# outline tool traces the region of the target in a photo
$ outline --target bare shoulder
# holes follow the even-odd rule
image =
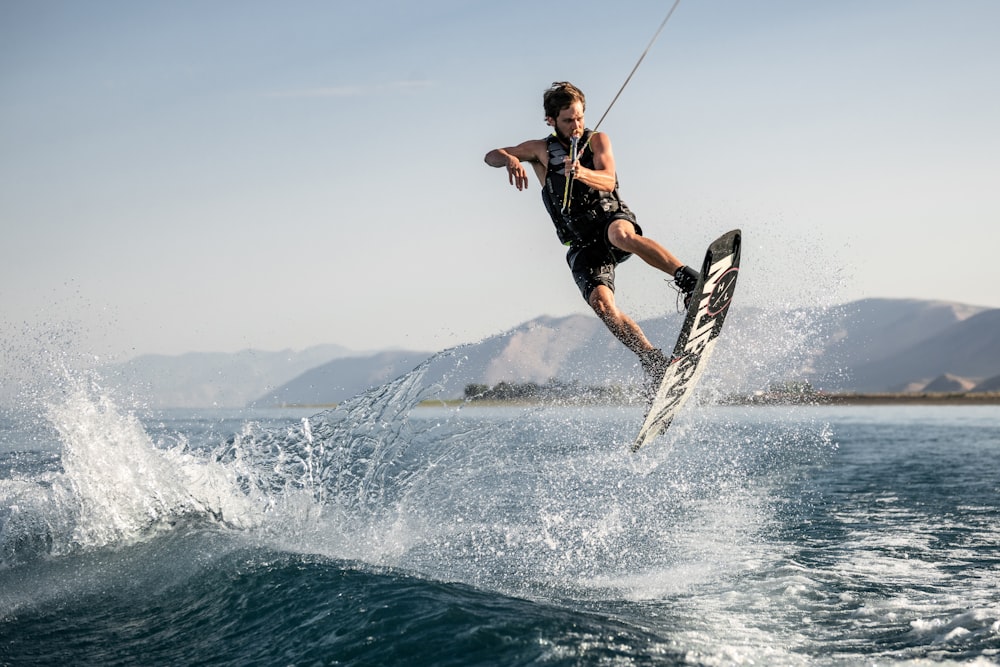
[[[611,141],[607,134],[602,132],[596,132],[592,136],[589,142],[590,147],[594,157],[594,166],[596,170],[609,172],[609,175],[613,175],[615,171],[615,160],[611,145]]]
[[[596,152],[600,149],[610,150],[611,146],[611,141],[609,136],[604,132],[594,132],[590,139],[590,145]]]

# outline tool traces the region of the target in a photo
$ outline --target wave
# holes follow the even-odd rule
[[[752,430],[724,432],[702,424],[686,431],[682,424],[673,437],[686,445],[672,453],[669,438],[650,454],[636,457],[626,452],[638,416],[636,408],[523,410],[523,420],[499,410],[496,420],[480,409],[414,409],[440,385],[426,379],[427,371],[455,350],[440,354],[395,381],[361,395],[336,408],[277,428],[250,421],[224,442],[207,447],[180,433],[154,440],[136,415],[120,408],[92,375],[78,376],[61,398],[47,405],[46,417],[58,436],[55,459],[38,460],[0,484],[0,567],[12,567],[43,557],[56,557],[140,541],[184,522],[202,522],[272,546],[383,565],[404,566],[477,584],[501,585],[511,578],[474,565],[485,558],[527,581],[617,577],[612,566],[622,554],[679,553],[673,541],[692,540],[682,534],[708,524],[714,530],[742,512],[759,515],[758,498],[744,486],[755,456],[775,456]],[[810,433],[790,433],[776,440],[774,449],[789,448]],[[819,435],[814,450],[826,448],[826,435]],[[434,554],[443,551],[450,555],[444,567]]]
[[[174,433],[170,441],[154,442],[136,415],[120,408],[91,373],[68,378],[64,395],[46,405],[44,415],[58,438],[56,454],[13,448],[6,458],[25,472],[0,481],[0,566],[10,566],[42,555],[57,556],[118,544],[132,543],[182,520],[203,520],[225,528],[242,529],[265,526],[276,513],[285,519],[304,510],[306,520],[313,511],[349,498],[353,515],[366,508],[371,512],[377,494],[390,487],[390,470],[408,441],[406,414],[420,399],[420,368],[395,382],[372,391],[337,409],[301,421],[300,426],[268,431],[249,421],[240,433],[208,450],[192,447],[184,433]]]
[[[72,655],[73,664],[116,665],[145,664],[211,664],[215,665],[328,663],[334,656],[339,664],[480,665],[545,663],[600,664],[645,655],[680,656],[654,633],[608,615],[490,593],[461,584],[438,582],[346,561],[257,549],[226,547],[217,536],[182,530],[154,544],[135,545],[118,554],[121,571],[136,573],[107,588],[117,568],[107,563],[76,565],[91,582],[63,595],[59,606],[27,609],[0,625],[0,660],[23,665],[57,663]],[[171,571],[170,563],[184,552],[211,559],[198,565],[188,557],[181,560],[191,568],[183,577]],[[36,640],[43,633],[49,641]]]
[[[914,521],[875,535],[865,527],[871,513],[853,516],[848,502],[831,509],[810,475],[836,452],[836,438],[825,420],[789,409],[743,408],[692,411],[646,452],[628,452],[641,411],[633,408],[415,408],[435,393],[437,357],[398,379],[330,410],[275,426],[249,420],[228,437],[194,438],[189,429],[146,422],[119,405],[93,376],[79,376],[44,412],[53,445],[9,451],[1,464],[12,471],[0,484],[0,663],[41,664],[72,655],[79,664],[313,662],[333,654],[344,662],[428,664],[614,663],[717,664],[751,661],[802,665],[819,655],[831,664],[861,657],[970,659],[990,649],[999,616],[987,592],[942,607],[941,596],[957,580],[898,563],[900,546],[918,556],[929,548],[935,515],[926,514],[927,534],[906,535]],[[891,524],[901,513],[882,501],[881,523]],[[842,488],[845,480],[827,480],[826,494]],[[37,638],[59,637],[61,650]],[[928,584],[944,588],[903,595]]]

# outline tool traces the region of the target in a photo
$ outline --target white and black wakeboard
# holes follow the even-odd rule
[[[666,429],[693,391],[712,353],[733,297],[739,269],[741,245],[741,232],[738,228],[723,235],[711,243],[706,253],[704,263],[666,372],[650,402],[644,422],[632,447],[632,451],[637,451]]]

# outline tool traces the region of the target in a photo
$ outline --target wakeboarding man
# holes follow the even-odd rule
[[[610,140],[606,133],[587,130],[583,119],[586,106],[584,93],[569,82],[556,82],[544,92],[543,101],[546,122],[555,131],[544,139],[529,140],[515,146],[490,150],[483,159],[494,168],[506,168],[510,184],[521,190],[527,189],[529,180],[523,163],[530,163],[542,185],[542,198],[560,240],[569,247],[566,258],[573,276],[583,297],[616,338],[637,355],[651,382],[658,382],[669,362],[662,351],[652,345],[636,322],[616,306],[614,291],[615,267],[634,253],[650,265],[673,277],[675,285],[685,296],[686,307],[700,275],[655,241],[643,236],[635,217],[619,196],[615,163]]]

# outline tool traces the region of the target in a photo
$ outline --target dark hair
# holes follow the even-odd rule
[[[546,117],[556,118],[562,110],[567,108],[575,102],[580,102],[585,111],[586,103],[584,94],[579,88],[568,82],[554,82],[545,92],[543,96],[543,105]]]

